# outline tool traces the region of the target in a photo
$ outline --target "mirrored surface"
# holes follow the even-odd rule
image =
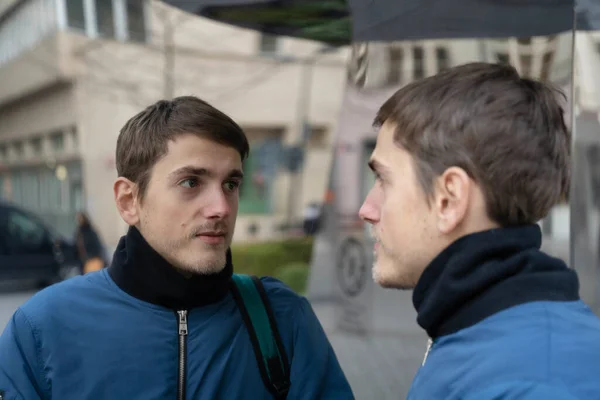
[[[373,177],[366,163],[375,145],[376,132],[372,127],[373,119],[379,107],[399,88],[409,83],[435,74],[447,68],[475,61],[508,63],[514,66],[521,75],[553,83],[566,94],[566,120],[570,122],[573,42],[572,30],[550,35],[485,39],[477,38],[445,38],[421,40],[373,41],[352,43],[347,72],[347,84],[337,131],[330,201],[326,210],[325,230],[318,236],[315,244],[309,293],[315,305],[329,300],[329,317],[324,319],[341,362],[359,399],[376,398],[381,399],[404,398],[426,351],[427,336],[417,324],[411,292],[379,288],[373,281],[371,275],[373,241],[368,233],[369,227],[358,218],[358,211],[373,183]],[[566,198],[540,223],[543,233],[543,250],[568,262],[571,227],[569,203]],[[577,225],[582,237],[590,239],[585,223],[587,216],[581,213]],[[593,281],[593,276],[584,275],[581,281]],[[587,179],[593,179],[590,165]],[[576,194],[572,201],[584,201]],[[582,180],[581,175],[577,172],[573,175]],[[410,246],[410,242],[397,245]]]
[[[581,295],[597,314],[600,314],[600,255],[599,251],[600,205],[600,130],[599,118],[600,104],[600,81],[597,76],[600,65],[600,31],[577,31],[575,38],[575,70],[574,79],[575,85],[574,108],[573,165],[573,180],[570,200],[571,204],[571,260],[580,277]],[[593,21],[593,9],[588,8],[585,15],[580,14],[582,21]]]

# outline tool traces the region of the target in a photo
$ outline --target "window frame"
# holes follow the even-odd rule
[[[112,39],[122,41],[129,41],[141,43],[146,43],[149,39],[149,28],[150,20],[148,16],[149,1],[142,0],[142,14],[140,17],[143,22],[143,39],[137,38],[133,39],[129,29],[128,0],[110,0],[112,8],[113,31],[113,35],[101,35],[98,24],[98,15],[96,5],[96,0],[79,0],[83,4],[85,27],[82,33],[91,38],[101,38]],[[59,25],[63,29],[82,32],[82,29],[69,25],[68,14],[68,7],[67,0],[56,0]]]

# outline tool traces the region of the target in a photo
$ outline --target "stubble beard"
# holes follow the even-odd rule
[[[179,251],[180,257],[175,267],[183,271],[197,275],[210,275],[219,273],[225,268],[227,260],[226,254],[230,244],[228,239],[225,243],[215,245],[206,243],[193,243],[201,240],[197,238],[188,239],[186,245],[179,247]]]
[[[392,254],[386,251],[386,249],[381,242],[379,242],[379,247],[378,251],[374,251],[373,257],[372,274],[373,281],[383,288],[387,289],[410,290],[414,289],[414,284],[410,280],[410,276],[402,274],[400,265],[402,264],[399,259]],[[382,265],[384,262],[388,264],[387,266]]]

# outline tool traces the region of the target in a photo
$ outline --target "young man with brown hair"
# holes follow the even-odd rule
[[[200,99],[193,97],[181,97],[168,101],[160,101],[131,118],[121,130],[117,143],[116,156],[118,177],[114,185],[114,196],[120,215],[131,228],[119,243],[109,268],[69,280],[40,292],[17,310],[0,339],[0,398],[12,400],[55,399],[59,400],[110,399],[144,400],[155,399],[353,399],[352,393],[324,332],[309,303],[277,280],[265,277],[257,285],[257,293],[235,286],[230,250],[238,209],[239,189],[243,176],[242,163],[250,151],[247,139],[241,128],[229,117]],[[259,323],[249,330],[257,315],[278,334],[266,337]],[[261,311],[261,299],[270,309]],[[277,355],[262,360],[262,354]]]
[[[414,289],[413,302],[418,314],[417,321],[431,339],[423,364],[413,382],[408,399],[600,399],[600,344],[600,321],[580,299],[577,274],[562,261],[540,252],[542,236],[538,223],[570,189],[570,137],[556,91],[544,83],[521,77],[512,66],[481,63],[473,63],[456,67],[401,88],[379,109],[374,124],[379,128],[376,146],[369,164],[376,176],[376,181],[360,210],[361,218],[371,224],[375,239],[373,275],[376,282],[387,288]]]

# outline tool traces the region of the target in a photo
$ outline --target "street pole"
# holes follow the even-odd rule
[[[303,187],[303,168],[305,159],[307,143],[310,137],[311,129],[309,118],[309,110],[312,91],[314,65],[316,58],[314,54],[302,61],[302,67],[299,85],[300,92],[297,104],[296,123],[296,131],[298,135],[293,142],[292,146],[299,146],[303,155],[303,160],[300,169],[295,171],[290,171],[290,190],[288,191],[287,212],[287,226],[292,228],[294,220],[295,212],[302,201]]]
[[[298,98],[295,128],[298,135],[292,142],[292,146],[297,146],[301,149],[303,156],[303,160],[298,171],[290,171],[290,190],[288,191],[287,206],[287,216],[286,220],[288,228],[293,226],[295,211],[302,202],[303,192],[303,171],[306,159],[307,146],[312,133],[312,127],[310,123],[310,108],[312,93],[314,70],[316,62],[321,55],[329,53],[336,50],[336,47],[326,46],[320,48],[301,60],[302,67],[299,85],[300,85]]]
[[[163,44],[164,48],[163,57],[164,67],[163,65],[164,92],[163,97],[168,100],[173,98],[175,94],[175,48],[174,39],[175,29],[173,17],[165,15],[163,19]]]

